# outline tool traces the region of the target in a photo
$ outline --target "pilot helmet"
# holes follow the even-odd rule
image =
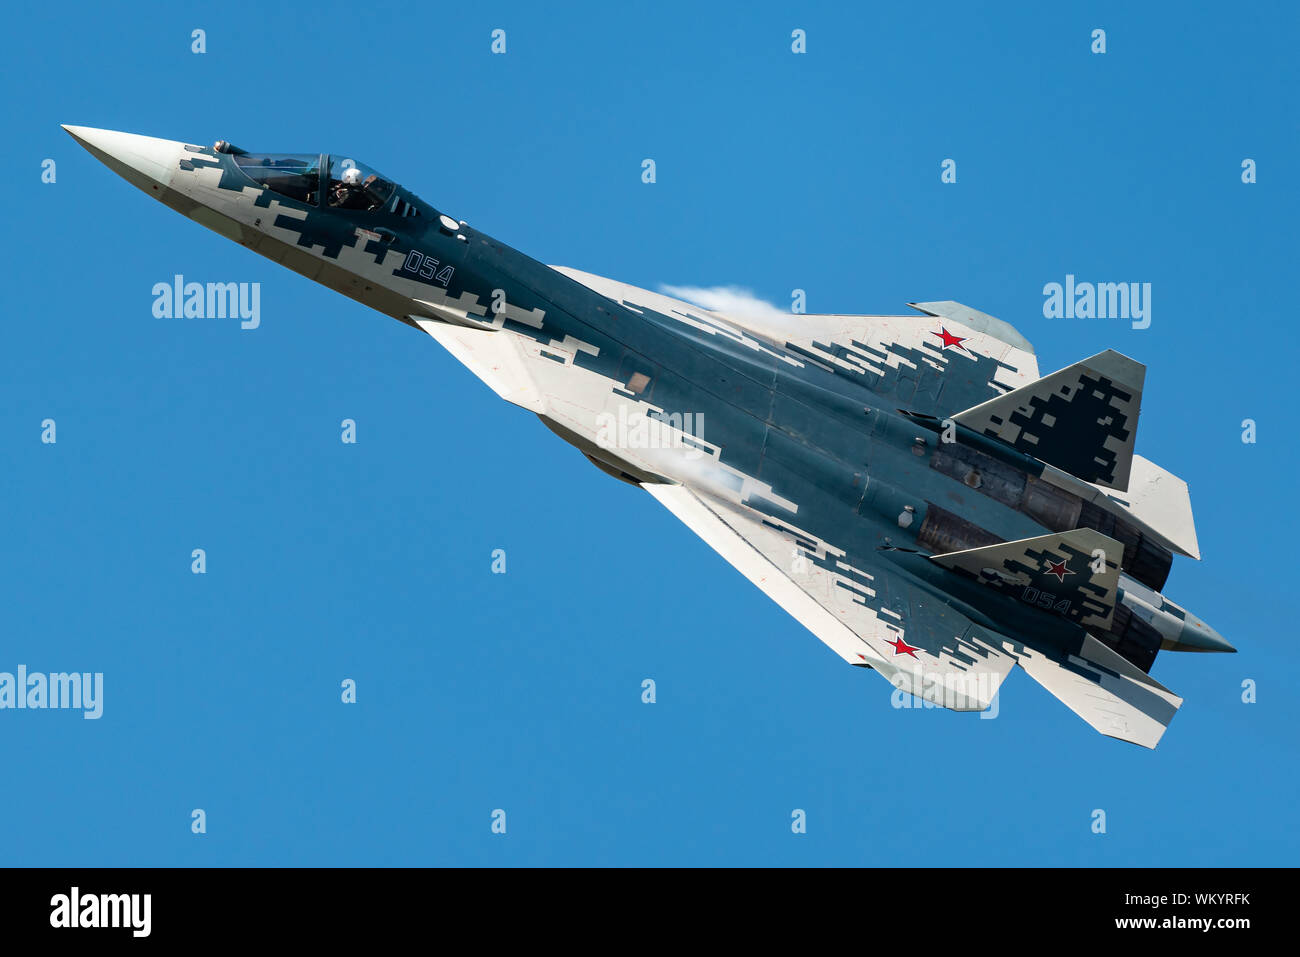
[[[343,183],[350,186],[355,186],[360,184],[362,180],[362,175],[361,170],[355,167],[349,167],[343,173],[341,178]]]

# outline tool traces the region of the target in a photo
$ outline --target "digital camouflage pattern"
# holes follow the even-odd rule
[[[206,147],[103,130],[65,127],[94,156],[150,195],[229,239],[432,336],[505,400],[527,409],[606,472],[645,489],[847,662],[878,671],[902,690],[955,710],[983,710],[1016,664],[1103,734],[1154,748],[1182,701],[1147,674],[1159,650],[1232,651],[1221,635],[1160,595],[1175,553],[1199,558],[1186,484],[1133,452],[1144,366],[1111,351],[1041,378],[1032,346],[1007,323],[954,302],[915,303],[916,316],[794,316],[778,321],[723,314],[577,270],[546,266],[459,221],[347,156],[331,154],[252,154],[223,143]]]

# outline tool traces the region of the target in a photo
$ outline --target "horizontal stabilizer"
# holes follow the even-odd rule
[[[1129,485],[1125,493],[1108,493],[1108,497],[1124,505],[1131,514],[1148,526],[1163,543],[1172,551],[1199,559],[1200,553],[1187,483],[1177,476],[1139,455],[1134,455]]]
[[[1093,529],[1076,529],[1071,531],[931,556],[931,561],[1048,612],[1088,628],[1107,630],[1111,623],[1117,598],[1118,564],[1123,554],[1123,545]]]
[[[1155,747],[1182,703],[1182,699],[1103,644],[1090,636],[1086,636],[1079,653],[1062,655],[1058,658],[1028,649],[1021,651],[1018,662],[1025,672],[1095,729],[1105,735],[1149,748]]]
[[[1022,451],[1086,481],[1122,491],[1128,488],[1145,371],[1145,366],[1114,351],[1109,350],[952,416],[955,421],[987,436],[995,437]]]

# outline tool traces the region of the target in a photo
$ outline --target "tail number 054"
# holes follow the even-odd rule
[[[1046,610],[1051,610],[1064,615],[1069,613],[1072,602],[1067,599],[1060,599],[1053,593],[1046,591],[1041,591],[1032,587],[1027,587],[1022,591],[1021,600]]]
[[[423,254],[416,250],[410,250],[403,265],[405,271],[413,273],[423,279],[435,281],[443,286],[447,287],[454,273],[454,267],[449,265],[439,269],[439,260]]]

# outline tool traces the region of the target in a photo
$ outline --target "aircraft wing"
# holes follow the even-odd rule
[[[738,347],[769,350],[803,363],[812,363],[865,385],[908,411],[944,416],[966,410],[1034,382],[1040,376],[1032,345],[1008,323],[958,303],[947,301],[910,304],[923,316],[881,316],[814,314],[782,314],[774,307],[760,313],[712,310],[666,295],[567,267],[552,267],[562,274],[652,319],[656,314],[684,334],[705,341],[725,339]]]
[[[898,689],[952,710],[983,710],[989,706],[1007,674],[1015,664],[1100,733],[1154,749],[1183,700],[1088,634],[1075,650],[1044,650],[984,628],[914,584],[883,560],[855,559],[851,567],[836,550],[743,505],[679,485],[645,483],[643,487],[724,558],[848,663],[875,668]],[[992,548],[1017,548],[1025,543],[1012,543]]]
[[[876,669],[897,688],[952,710],[985,710],[1016,660],[999,650],[998,639],[955,610],[916,587],[882,561],[851,567],[830,547],[809,541],[803,533],[775,527],[770,518],[746,507],[683,486],[647,483],[643,487],[743,574],[847,662]]]
[[[895,402],[900,409],[942,416],[962,411],[967,400],[989,401],[1038,379],[1037,359],[1026,342],[1008,325],[985,315],[986,320],[999,326],[965,325],[976,321],[966,314],[984,315],[962,307],[965,312],[950,310],[956,319],[932,312],[925,316],[866,316],[802,315],[782,329],[785,348],[798,356],[829,367],[841,375],[860,379],[874,392]],[[914,307],[924,311],[948,304],[919,304]]]

